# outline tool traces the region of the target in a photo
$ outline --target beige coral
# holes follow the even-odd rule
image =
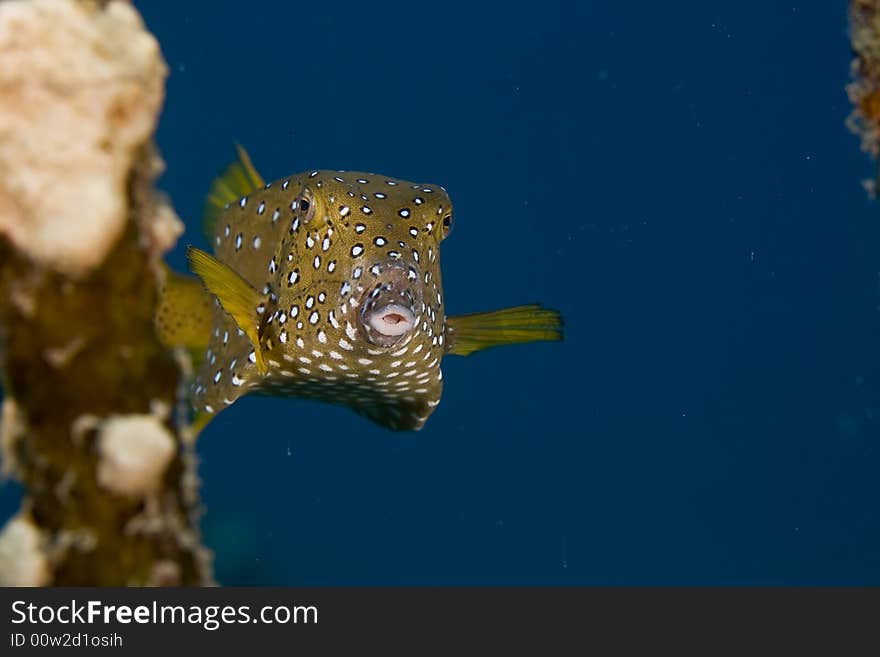
[[[0,404],[0,475],[13,475],[17,470],[17,460],[16,455],[19,441],[25,437],[26,429],[25,420],[17,404],[13,398],[7,396]]]
[[[48,584],[50,577],[49,561],[44,548],[41,532],[30,519],[21,515],[17,515],[8,521],[0,533],[0,586],[42,586]]]
[[[20,250],[66,274],[79,276],[101,262],[119,237],[127,219],[127,180],[138,150],[150,140],[162,101],[167,70],[154,37],[146,30],[139,15],[127,2],[113,0],[104,6],[73,0],[11,0],[0,3],[0,231]]]
[[[152,415],[113,416],[101,423],[98,435],[99,458],[97,476],[98,483],[108,489],[120,494],[136,496],[148,494],[159,487],[163,475],[175,452],[175,442],[172,435],[159,419]]]

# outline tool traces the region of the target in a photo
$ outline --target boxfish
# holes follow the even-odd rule
[[[165,345],[190,347],[200,361],[190,389],[192,406],[201,417],[210,418],[248,392],[316,400],[347,406],[375,423],[392,430],[419,430],[440,402],[443,382],[441,363],[445,355],[465,355],[499,345],[562,339],[561,313],[536,304],[462,315],[447,315],[441,273],[439,246],[451,233],[454,221],[451,200],[443,187],[355,171],[312,170],[265,183],[243,148],[238,147],[238,157],[212,184],[205,206],[205,229],[213,247],[213,255],[189,245],[187,259],[196,278],[166,271],[156,318],[158,332]]]

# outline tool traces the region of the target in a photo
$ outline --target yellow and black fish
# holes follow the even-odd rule
[[[444,188],[359,172],[309,171],[265,184],[241,148],[238,159],[213,184],[206,207],[206,229],[213,239],[214,257],[192,246],[186,251],[192,268],[214,300],[198,291],[193,280],[169,274],[157,318],[160,334],[167,344],[183,344],[195,349],[209,341],[191,390],[195,410],[212,415],[248,392],[315,399],[348,406],[382,426],[396,430],[419,430],[440,401],[442,386],[441,360],[445,354],[467,355],[474,351],[508,343],[562,339],[559,313],[534,305],[460,316],[446,316],[439,259],[439,244],[450,232],[453,221],[451,202]]]

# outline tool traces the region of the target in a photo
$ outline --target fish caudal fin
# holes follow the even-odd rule
[[[170,348],[182,346],[190,350],[196,361],[201,360],[209,340],[213,317],[213,301],[199,279],[173,272],[163,264],[162,279],[159,289],[159,298],[154,320],[158,337],[163,344]]]
[[[259,338],[256,309],[263,299],[262,295],[258,292],[238,274],[230,268],[202,250],[189,246],[186,252],[192,270],[201,280],[208,291],[216,297],[223,308],[232,318],[249,339],[254,349],[257,369],[263,375],[266,371],[266,366],[261,353]]]
[[[465,356],[477,351],[502,345],[535,341],[557,341],[562,339],[562,317],[558,311],[544,308],[537,304],[532,304],[484,313],[477,313],[447,317],[447,353]]]
[[[237,159],[226,167],[223,171],[212,183],[207,196],[203,213],[203,230],[210,242],[215,232],[217,219],[228,204],[233,203],[255,190],[264,186],[264,181],[253,165],[248,154],[242,146],[236,144]]]

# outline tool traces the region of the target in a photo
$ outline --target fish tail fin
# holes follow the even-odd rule
[[[233,319],[241,330],[245,333],[254,348],[257,368],[262,375],[267,371],[260,347],[256,309],[263,299],[262,295],[233,270],[202,250],[188,245],[186,252],[191,269],[201,280],[207,290],[216,297],[223,308]]]
[[[170,348],[181,346],[188,349],[197,363],[201,360],[208,345],[213,318],[213,301],[198,278],[174,272],[163,263],[158,303],[154,318],[157,334],[162,344]]]
[[[215,232],[217,220],[228,204],[235,202],[255,190],[264,186],[264,180],[254,167],[248,154],[242,146],[235,144],[237,159],[227,166],[213,181],[210,187],[204,208],[202,225],[204,233],[210,242]]]
[[[562,340],[562,317],[558,311],[545,308],[537,304],[532,304],[503,309],[497,311],[448,317],[446,321],[447,325],[447,353],[465,356],[477,351],[501,345],[538,341],[555,341]]]

